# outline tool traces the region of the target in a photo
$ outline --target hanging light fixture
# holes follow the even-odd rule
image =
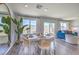
[[[43,6],[39,4],[37,4],[36,7],[37,9],[41,9]]]

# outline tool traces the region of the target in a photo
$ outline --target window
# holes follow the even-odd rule
[[[54,28],[55,24],[54,23],[50,23],[46,22],[44,24],[44,34],[48,34],[49,33],[54,34]]]
[[[1,25],[0,28],[0,32],[1,30],[0,34],[3,35],[7,35],[4,31],[3,27]],[[0,17],[0,24],[2,24],[1,19],[3,17]]]
[[[54,23],[50,23],[50,33],[53,33],[54,35],[54,25],[55,27]]]
[[[23,34],[27,34],[28,33],[32,34],[36,33],[36,20],[23,19],[23,25],[28,25],[28,27],[30,27],[30,30],[28,31],[26,31],[27,26],[25,29],[24,27]]]
[[[0,26],[0,30],[3,30],[3,27]],[[1,16],[0,18],[0,25],[1,23]]]
[[[31,20],[31,27],[30,32],[32,33],[36,33],[36,21],[35,20]]]
[[[44,23],[44,34],[50,33],[49,32],[49,23]]]
[[[60,23],[61,29],[62,30],[67,30],[68,28],[67,24],[68,26],[68,23],[66,22],[62,22]]]
[[[0,25],[1,23],[1,16],[0,18]]]

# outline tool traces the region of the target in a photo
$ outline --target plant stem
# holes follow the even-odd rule
[[[10,34],[8,34],[8,45],[9,47],[11,42],[10,38]]]

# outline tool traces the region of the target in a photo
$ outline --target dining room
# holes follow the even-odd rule
[[[77,3],[76,5],[75,3],[71,4],[70,3],[64,4],[59,3],[55,4],[51,3],[50,4],[48,3],[44,4],[44,3],[37,4],[39,3],[9,3],[5,4],[0,4],[1,9],[0,10],[0,50],[1,48],[0,53],[2,55],[66,55],[79,54],[78,43],[79,45],[78,36],[79,30],[78,32],[79,26],[78,22],[78,17],[74,17],[77,16],[78,16],[78,8],[79,4]],[[7,10],[4,9],[6,9],[5,6],[7,7]]]

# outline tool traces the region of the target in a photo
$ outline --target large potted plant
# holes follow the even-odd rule
[[[20,36],[23,32],[23,29],[29,25],[22,25],[23,19],[21,17],[20,20],[16,19],[12,19],[13,23],[17,26],[17,29],[15,31],[17,35],[17,39],[16,43],[18,44],[20,41]],[[26,30],[29,30],[31,28],[26,28]]]
[[[7,16],[8,17],[2,17],[0,26],[4,27],[3,28],[4,33],[7,34],[8,34],[8,47],[10,45],[11,41],[10,39],[11,35],[11,17]],[[1,31],[2,33],[2,30]]]

